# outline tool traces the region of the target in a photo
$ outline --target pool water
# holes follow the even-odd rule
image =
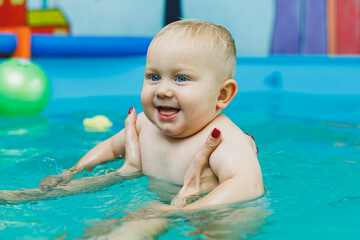
[[[262,198],[253,201],[201,212],[174,214],[168,217],[171,226],[158,239],[346,239],[359,239],[358,220],[360,211],[360,96],[351,95],[343,96],[315,95],[270,91],[240,93],[225,112],[243,131],[253,135],[259,150],[259,159],[262,169],[266,193]],[[70,168],[89,150],[96,144],[114,134],[124,127],[124,120],[130,106],[134,106],[139,112],[141,108],[139,96],[106,96],[68,99],[59,99],[52,101],[40,116],[16,118],[0,117],[0,190],[19,190],[25,188],[36,188],[42,177],[60,173],[64,169]],[[146,176],[121,182],[108,187],[91,192],[77,195],[25,202],[0,202],[0,239],[48,238],[67,239],[94,237],[104,235],[119,226],[123,220],[118,220],[136,210],[148,206],[154,200],[169,202],[180,188]],[[106,115],[115,125],[107,132],[86,132],[82,124],[83,119],[99,114]],[[119,161],[97,167],[90,173],[85,172],[80,174],[79,178],[104,174],[102,170],[119,168],[123,161]]]

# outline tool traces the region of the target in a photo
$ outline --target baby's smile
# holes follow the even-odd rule
[[[178,114],[180,111],[180,109],[179,108],[175,108],[167,106],[158,106],[157,109],[159,118],[163,120],[171,120],[175,118]]]

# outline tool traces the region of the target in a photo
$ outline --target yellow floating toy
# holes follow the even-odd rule
[[[85,118],[83,121],[84,126],[86,131],[97,132],[104,132],[109,130],[109,128],[113,126],[113,124],[106,116],[102,115],[97,115],[92,118]]]

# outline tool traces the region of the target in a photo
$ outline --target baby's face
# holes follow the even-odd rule
[[[219,114],[220,110],[217,106],[218,99],[220,92],[223,76],[216,65],[216,61],[212,60],[216,58],[215,52],[211,50],[206,51],[194,51],[192,47],[193,42],[188,37],[183,34],[178,34],[175,36],[170,36],[164,35],[153,41],[148,50],[144,82],[141,96],[141,100],[144,112],[148,119],[166,135],[175,138],[182,138],[190,136],[198,132]]]

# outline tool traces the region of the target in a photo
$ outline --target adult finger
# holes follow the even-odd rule
[[[136,111],[132,106],[129,111],[129,113],[125,121],[125,162],[128,166],[130,168],[126,170],[133,170],[137,171],[141,170],[141,159],[139,143],[138,134],[136,128],[136,120],[137,118]]]
[[[216,128],[214,128],[210,135],[207,138],[203,146],[200,150],[195,156],[194,161],[198,164],[203,165],[208,164],[208,163],[210,156],[220,143],[222,139],[221,132]]]

